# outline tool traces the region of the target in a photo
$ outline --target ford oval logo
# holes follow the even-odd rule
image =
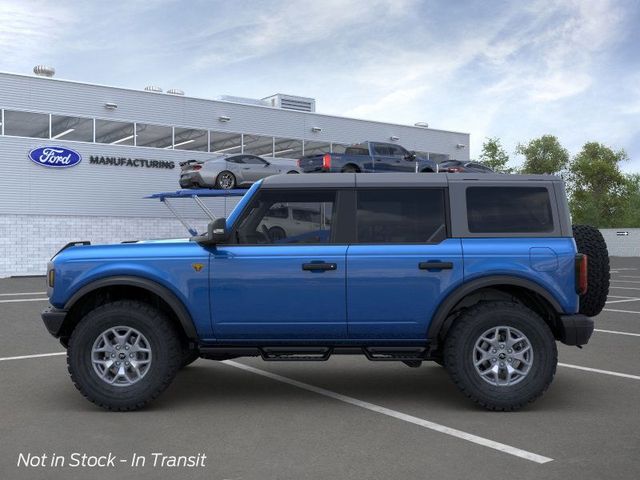
[[[47,146],[33,149],[28,154],[30,160],[39,165],[48,167],[61,168],[65,168],[74,166],[81,162],[82,158],[80,154],[73,150],[61,147]]]

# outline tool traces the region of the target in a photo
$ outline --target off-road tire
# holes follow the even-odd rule
[[[82,318],[71,334],[67,351],[67,366],[73,383],[88,400],[107,410],[114,411],[128,411],[140,409],[159,396],[170,384],[180,367],[183,359],[182,348],[178,332],[164,313],[146,303],[128,300],[122,300],[102,305],[91,311]],[[93,345],[98,336],[106,330],[117,326],[124,326],[136,329],[148,339],[152,353],[152,361],[145,376],[135,383],[127,386],[113,386],[100,379],[93,367],[91,358]]]
[[[454,383],[466,396],[479,405],[487,409],[497,411],[511,411],[519,409],[538,398],[547,390],[555,374],[557,363],[557,349],[553,334],[547,324],[534,312],[521,304],[513,302],[484,302],[471,307],[460,315],[449,331],[445,340],[444,353],[445,367]],[[518,383],[508,386],[497,386],[491,385],[481,378],[473,364],[473,353],[477,339],[488,329],[499,326],[513,327],[523,333],[531,343],[533,354],[533,362],[527,375]]]
[[[587,292],[583,295],[580,295],[580,307],[579,312],[587,316],[592,317],[597,315],[603,310],[609,293],[610,277],[610,273],[609,256],[606,243],[601,233],[597,228],[587,225],[573,225],[573,234],[577,247],[578,252],[588,255],[588,266],[587,270],[588,286]]]

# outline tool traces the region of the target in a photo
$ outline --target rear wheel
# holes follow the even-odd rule
[[[573,234],[576,244],[578,252],[587,255],[588,259],[587,269],[588,289],[584,295],[580,295],[580,307],[579,312],[590,317],[598,315],[604,308],[609,293],[610,277],[610,269],[608,252],[606,244],[602,235],[597,228],[587,225],[573,225]]]
[[[538,398],[546,391],[554,376],[557,363],[557,349],[553,334],[547,324],[535,312],[520,304],[512,302],[488,302],[475,305],[462,314],[450,330],[445,342],[444,359],[445,365],[453,381],[464,394],[478,404],[490,410],[510,411],[518,409]]]
[[[360,171],[353,165],[346,165],[346,166],[342,168],[341,172],[344,173],[356,173]]]
[[[276,226],[277,227],[271,227],[268,231],[268,235],[271,241],[274,242],[280,241],[286,239],[287,235],[284,229]]]
[[[178,334],[168,318],[160,311],[145,303],[126,300],[105,304],[91,311],[82,319],[72,333],[67,352],[68,370],[75,385],[87,399],[105,409],[120,411],[135,410],[143,407],[162,393],[172,381],[183,361],[182,348]]]
[[[236,185],[236,179],[233,173],[228,171],[224,171],[219,173],[216,179],[215,184],[216,188],[228,190],[229,189],[233,189]]]
[[[300,172],[293,170],[289,171],[288,170],[287,174],[299,174]]]

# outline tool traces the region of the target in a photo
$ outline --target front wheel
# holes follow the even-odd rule
[[[160,311],[145,303],[126,300],[105,304],[89,312],[79,323],[72,333],[67,352],[68,370],[75,385],[88,400],[107,410],[122,411],[135,410],[143,407],[162,393],[172,381],[183,361],[182,348],[178,334],[168,318]]]
[[[513,302],[487,302],[473,306],[460,316],[451,328],[445,341],[444,354],[445,365],[454,383],[464,394],[476,403],[490,410],[510,411],[518,409],[540,397],[547,389],[555,374],[557,363],[557,349],[554,337],[548,325],[534,312],[521,304]]]

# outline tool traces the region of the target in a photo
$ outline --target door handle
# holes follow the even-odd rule
[[[337,270],[337,263],[303,263],[302,266],[302,270],[309,271],[318,271]]]
[[[434,270],[453,269],[453,262],[444,262],[430,261],[425,262],[420,262],[418,265],[419,269],[424,270]]]

